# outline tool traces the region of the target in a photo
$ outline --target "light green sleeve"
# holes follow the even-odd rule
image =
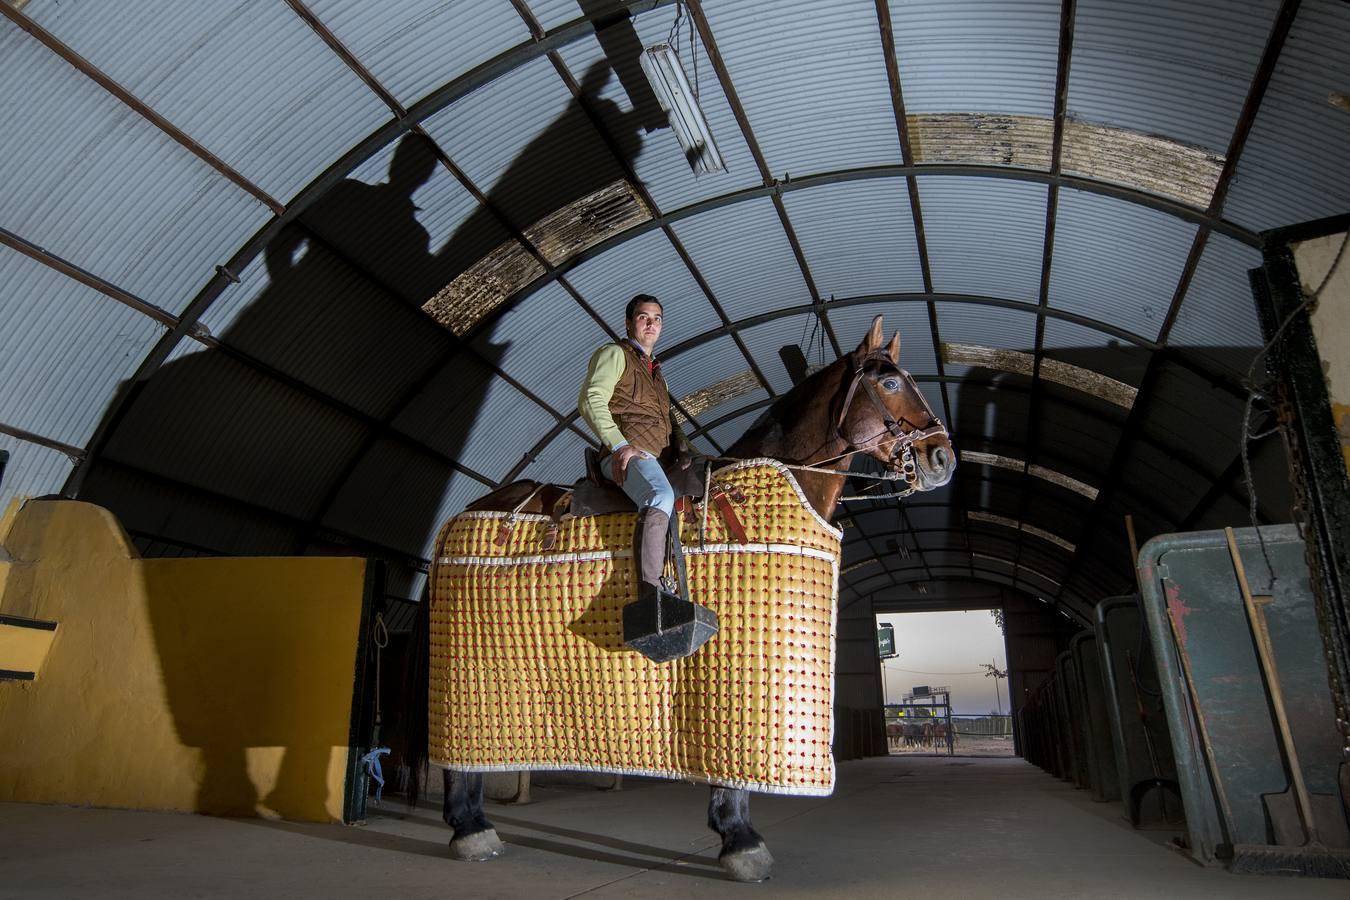
[[[626,361],[623,349],[615,344],[607,344],[596,351],[591,358],[587,374],[579,395],[578,408],[583,418],[602,443],[611,450],[628,443],[614,421],[609,409],[610,400],[626,366]]]

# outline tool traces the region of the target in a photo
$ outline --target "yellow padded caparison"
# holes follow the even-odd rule
[[[831,751],[835,621],[841,534],[811,510],[789,470],[773,460],[753,460],[716,471],[716,480],[745,494],[737,509],[749,543],[734,543],[714,505],[700,546],[701,505],[682,525],[690,595],[717,612],[721,630],[690,658],[656,665],[622,644],[621,608],[635,596],[632,557],[633,514],[620,514],[565,520],[552,551],[542,551],[546,516],[517,516],[504,544],[496,544],[506,513],[466,512],[447,522],[438,538],[431,577],[430,758],[438,765],[464,771],[575,770],[666,776],[775,793],[824,796],[833,790],[834,766]]]

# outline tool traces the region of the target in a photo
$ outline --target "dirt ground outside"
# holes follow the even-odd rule
[[[1014,744],[1011,736],[989,735],[967,735],[956,733],[954,741],[953,754],[957,756],[996,757],[1014,757]],[[892,739],[889,743],[890,754],[906,756],[919,755],[947,755],[945,743],[937,746],[904,746],[903,741]]]

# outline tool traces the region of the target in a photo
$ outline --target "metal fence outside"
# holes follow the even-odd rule
[[[954,733],[958,735],[983,736],[999,736],[1011,738],[1012,734],[1012,717],[1008,715],[987,714],[979,716],[953,715],[952,720]]]
[[[1003,714],[972,715],[951,713],[944,704],[918,706],[909,704],[887,706],[885,719],[888,750],[892,754],[928,754],[974,756],[1014,756],[1012,716]]]

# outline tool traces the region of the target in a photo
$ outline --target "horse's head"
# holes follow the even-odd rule
[[[877,316],[865,339],[847,359],[850,370],[844,377],[850,381],[838,418],[838,433],[853,449],[866,453],[893,471],[899,472],[914,489],[922,491],[935,489],[949,482],[956,468],[956,457],[947,429],[934,414],[910,374],[898,366],[900,338],[898,331],[887,345],[882,345],[882,316]]]

